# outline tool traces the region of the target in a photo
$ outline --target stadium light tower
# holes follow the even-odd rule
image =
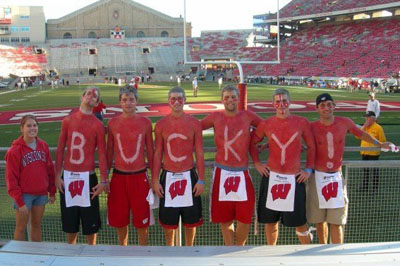
[[[207,61],[207,64],[235,64],[238,68],[240,79],[238,87],[240,93],[240,97],[239,108],[241,110],[247,109],[247,88],[244,77],[243,71],[242,64],[251,64],[255,65],[262,64],[280,64],[280,43],[279,10],[279,0],[277,0],[277,26],[278,30],[277,35],[277,60],[273,61],[242,61],[238,60],[232,61],[217,61],[219,60],[211,61],[213,60]],[[188,61],[187,57],[186,22],[186,0],[184,0],[184,21],[183,25],[184,41],[184,64],[189,65],[201,65],[205,63],[201,61]]]

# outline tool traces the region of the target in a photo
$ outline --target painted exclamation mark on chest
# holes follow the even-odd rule
[[[327,138],[328,153],[328,157],[329,159],[333,159],[334,155],[334,143],[333,134],[330,132],[328,132],[326,136]],[[328,161],[326,165],[328,168],[332,168],[333,166],[333,162]]]

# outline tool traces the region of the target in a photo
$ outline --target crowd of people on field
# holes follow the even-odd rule
[[[313,238],[308,223],[316,224],[319,243],[328,243],[328,231],[331,237],[331,243],[343,243],[343,227],[346,223],[348,202],[346,183],[341,170],[346,134],[350,133],[366,144],[396,151],[396,147],[380,135],[373,135],[379,127],[376,123],[379,113],[374,95],[370,96],[365,124],[361,129],[349,118],[334,116],[335,102],[329,93],[319,94],[315,101],[318,121],[309,122],[306,118],[291,114],[289,107],[292,100],[287,89],[279,88],[274,91],[272,100],[276,115],[263,119],[250,110],[238,110],[239,94],[238,88],[229,84],[221,89],[221,101],[224,111],[211,113],[200,121],[185,112],[183,107],[186,101],[185,91],[179,87],[170,88],[167,99],[171,113],[157,121],[154,129],[155,140],[152,135],[152,124],[149,119],[136,113],[138,98],[137,89],[129,85],[120,89],[119,98],[122,114],[110,120],[106,129],[101,121],[93,115],[93,110],[100,102],[100,90],[95,87],[89,87],[82,93],[79,111],[68,116],[62,122],[54,165],[46,142],[38,138],[38,121],[33,115],[27,115],[22,118],[20,125],[22,135],[14,141],[6,155],[6,179],[9,195],[13,198],[16,217],[14,240],[24,240],[26,227],[30,220],[31,241],[41,241],[41,223],[46,203],[54,203],[56,190],[60,193],[62,229],[66,234],[68,243],[75,244],[81,227],[89,245],[96,245],[97,234],[101,227],[99,196],[103,192],[107,193],[107,218],[109,226],[116,228],[119,245],[128,245],[129,223],[136,228],[140,245],[148,245],[148,229],[151,223],[151,207],[159,199],[159,222],[164,230],[166,246],[174,246],[175,232],[181,218],[185,231],[185,246],[195,245],[196,229],[203,224],[203,209],[201,197],[205,187],[206,178],[210,178],[210,210],[211,222],[219,224],[225,245],[245,245],[256,206],[258,222],[264,224],[267,245],[277,245],[279,223],[296,229],[296,234],[301,244],[309,244]],[[214,140],[217,149],[212,177],[206,177],[202,131],[210,128],[214,129]],[[250,174],[248,154],[252,158],[258,173],[262,176],[258,201]],[[305,168],[301,168],[300,161],[303,140],[307,147]],[[269,153],[266,163],[262,162],[259,157],[267,145]],[[99,164],[100,180],[97,176],[95,161],[96,153]],[[363,154],[367,160],[377,159],[376,154]],[[378,187],[374,172],[373,188],[376,193]],[[197,96],[197,82],[193,82],[193,93]],[[268,143],[260,147],[260,143],[266,138]]]

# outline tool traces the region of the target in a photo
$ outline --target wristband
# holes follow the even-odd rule
[[[309,168],[305,168],[305,170],[304,171],[308,173],[312,173],[313,171],[313,170]]]
[[[375,139],[374,141],[374,145],[378,145],[379,143],[379,141]]]
[[[197,184],[204,185],[205,185],[205,181],[203,180],[199,180],[198,179]]]
[[[106,181],[101,181],[101,184],[106,184],[104,185],[108,184],[108,180],[104,180]]]

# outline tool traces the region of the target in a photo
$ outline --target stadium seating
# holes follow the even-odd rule
[[[183,38],[132,38],[134,39],[116,40],[103,39],[91,40],[84,39],[64,40],[51,40],[48,45],[49,55],[49,65],[62,73],[71,73],[86,72],[87,68],[96,68],[100,71],[110,74],[114,73],[147,71],[149,67],[153,67],[157,73],[175,73],[182,68],[183,56],[182,50],[183,48]],[[97,55],[93,56],[88,54],[91,48],[97,48]]]
[[[378,5],[395,2],[394,0],[360,0],[356,1],[352,0],[293,0],[280,10],[280,17],[284,18],[287,17],[292,17],[308,15],[321,13],[338,11],[371,6]],[[270,16],[269,19],[277,17]]]
[[[244,71],[245,75],[268,76],[282,76],[286,75],[304,77],[315,76],[336,77],[386,78],[400,70],[400,20],[396,17],[321,24],[317,25],[311,24],[304,26],[290,37],[281,41],[281,65],[244,65]],[[42,45],[47,54],[35,54],[31,46],[0,46],[0,74],[7,71],[19,76],[28,76],[34,73],[39,73],[44,69],[53,69],[62,74],[87,74],[87,68],[95,68],[106,75],[129,72],[147,72],[151,66],[157,74],[163,74],[168,77],[187,70],[183,64],[183,38],[136,38],[120,40],[100,39],[71,39],[51,40]],[[188,60],[197,61],[204,59],[228,59],[258,61],[276,61],[276,48],[254,47],[248,47],[248,42],[252,30],[228,30],[226,31],[203,31],[201,37],[188,38]],[[97,55],[93,56],[88,53],[91,48],[97,49]]]
[[[388,77],[393,73],[400,70],[400,44],[399,40],[400,24],[398,18],[347,22],[340,24],[332,24],[320,26],[311,26],[294,33],[292,37],[281,42],[281,64],[274,66],[267,65],[263,66],[246,66],[244,70],[252,75],[263,75],[274,76],[281,75],[302,76],[358,77]],[[242,48],[240,58],[244,60],[274,60],[276,53],[275,49],[264,49],[252,54],[253,48]]]
[[[24,77],[36,76],[40,74],[47,63],[47,60],[45,54],[36,54],[31,46],[20,46],[14,47],[10,46],[0,45],[0,76],[7,76],[10,74],[17,76]]]

